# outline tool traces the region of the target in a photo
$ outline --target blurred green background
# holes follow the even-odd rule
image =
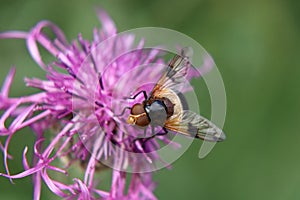
[[[69,40],[76,38],[80,31],[85,38],[91,38],[93,27],[100,26],[94,11],[94,6],[101,6],[111,15],[120,31],[143,26],[157,26],[169,28],[182,32],[198,41],[213,57],[222,75],[226,89],[228,102],[226,123],[224,129],[228,137],[226,141],[217,145],[209,156],[202,160],[198,160],[199,142],[194,142],[190,149],[178,160],[173,165],[171,170],[162,170],[155,172],[155,180],[159,183],[155,192],[159,199],[196,199],[251,200],[255,199],[290,200],[300,199],[300,122],[300,67],[299,63],[300,49],[300,1],[292,0],[264,0],[242,1],[235,0],[221,1],[217,0],[203,1],[199,0],[181,1],[101,1],[65,1],[57,0],[41,1],[35,0],[19,1],[0,0],[0,31],[11,30],[28,30],[41,19],[48,19],[59,25],[65,32]],[[31,77],[36,76],[43,77],[43,73],[31,59],[27,53],[24,40],[0,40],[0,78],[2,82],[11,65],[17,66],[17,74],[13,87],[12,95],[20,95],[28,93],[23,83],[24,75]],[[19,179],[12,186],[7,179],[0,178],[0,199],[32,199],[31,178]],[[16,135],[14,148],[10,149],[15,158],[10,164],[15,172],[21,169],[21,153],[24,146],[32,144],[32,137],[29,132]],[[43,189],[43,199],[54,199],[46,189]],[[2,164],[0,170],[4,171]]]

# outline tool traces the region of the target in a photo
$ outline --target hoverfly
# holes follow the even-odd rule
[[[167,67],[165,72],[162,75],[150,93],[148,98],[146,91],[141,91],[132,98],[133,99],[143,92],[145,100],[141,103],[134,104],[130,109],[130,114],[127,120],[128,124],[144,127],[151,126],[152,128],[160,125],[167,134],[168,130],[189,136],[202,139],[203,140],[215,142],[222,141],[225,139],[225,134],[217,126],[207,119],[189,110],[184,110],[186,106],[183,99],[178,91],[178,88],[183,87],[186,80],[185,78],[187,74],[188,68],[190,65],[189,58],[187,54],[188,49],[184,48],[180,55],[176,55],[172,58]]]

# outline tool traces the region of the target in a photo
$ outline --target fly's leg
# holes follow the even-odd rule
[[[119,117],[123,116],[126,110],[129,109],[130,111],[131,107],[125,107],[120,114],[116,115],[113,116],[118,117]]]
[[[149,149],[148,151],[146,144],[145,146],[146,142],[147,142],[157,136],[160,136],[165,135],[169,132],[168,131],[167,129],[163,127],[161,132],[154,134],[152,136],[145,138],[137,138],[133,140],[133,144],[136,144],[136,142],[139,142],[144,150],[144,152],[149,152]],[[146,135],[146,128],[144,131],[144,135]],[[154,129],[151,130],[154,131]]]
[[[143,93],[144,98],[145,100],[149,98],[148,97],[147,94],[145,90],[141,90],[143,91],[140,91],[132,97],[126,98],[129,99],[134,99],[142,93]]]
[[[145,138],[144,144],[145,143],[151,139],[157,136],[160,136],[165,135],[169,132],[168,131],[165,127],[162,128],[162,132],[154,133],[154,128],[152,125],[152,133],[153,133],[151,137]]]

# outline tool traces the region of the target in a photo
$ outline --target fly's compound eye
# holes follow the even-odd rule
[[[127,123],[130,124],[134,124],[142,127],[147,126],[150,122],[150,121],[147,115],[143,105],[139,103],[137,104],[135,104],[131,109],[131,113],[127,120]]]
[[[138,103],[134,105],[133,106],[131,109],[131,114],[133,115],[137,115],[141,114],[145,112],[144,107],[142,104]]]

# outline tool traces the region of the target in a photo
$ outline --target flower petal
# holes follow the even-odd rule
[[[14,67],[12,67],[9,72],[8,75],[7,75],[2,87],[1,91],[1,95],[4,97],[8,97],[9,91],[14,77],[16,72],[16,68]]]
[[[112,36],[116,34],[117,32],[117,30],[115,24],[108,14],[103,9],[99,8],[97,10],[98,17],[101,22],[103,31],[106,35],[107,36]]]
[[[9,31],[1,33],[0,34],[0,39],[26,39],[28,37],[28,33],[27,32],[17,31]]]

